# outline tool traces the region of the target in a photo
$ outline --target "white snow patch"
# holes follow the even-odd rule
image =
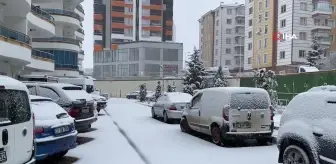
[[[320,86],[314,87],[308,90],[307,92],[311,92],[324,91],[336,92],[336,86],[334,85],[327,85],[323,86]]]
[[[170,92],[172,93],[167,93],[169,100],[173,103],[186,103],[191,101],[192,97],[190,94],[178,92]]]

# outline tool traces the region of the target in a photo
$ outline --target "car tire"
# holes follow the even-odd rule
[[[223,136],[222,138],[220,127],[219,129],[218,125],[215,125],[211,127],[211,134],[212,142],[219,146],[223,145]]]
[[[64,151],[54,154],[56,155],[53,156],[57,159],[63,158],[66,154],[67,154],[68,150]]]
[[[163,114],[163,122],[165,123],[169,123],[170,121],[169,117],[168,116],[166,111],[164,111]]]
[[[151,110],[152,118],[156,119],[158,117],[155,115],[154,108],[151,108]]]
[[[189,125],[187,119],[183,117],[182,119],[181,117],[180,126],[181,131],[189,134],[193,131],[192,130]]]
[[[299,157],[299,160],[303,160],[301,161],[305,164],[312,164],[306,151],[298,146],[294,145],[289,145],[284,151],[282,158],[283,158],[283,164],[288,164],[295,163],[295,159],[291,156],[295,156]]]

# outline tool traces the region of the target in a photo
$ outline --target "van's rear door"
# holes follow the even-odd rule
[[[267,94],[261,93],[245,92],[240,93],[232,93],[231,95],[230,106],[231,110],[230,111],[230,121],[231,127],[239,132],[253,132],[266,131],[267,127],[265,126],[270,125],[271,121],[270,120],[269,99]]]

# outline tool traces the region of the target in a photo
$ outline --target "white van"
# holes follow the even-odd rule
[[[94,83],[92,79],[90,79],[83,77],[78,78],[64,77],[59,77],[58,80],[59,83],[67,83],[75,85],[80,86],[88,93],[90,93],[94,92]]]
[[[192,130],[211,135],[214,143],[220,145],[224,143],[226,139],[234,139],[238,138],[243,139],[257,139],[260,143],[265,144],[272,140],[271,134],[272,135],[274,123],[273,122],[273,109],[271,105],[269,96],[266,90],[258,88],[232,87],[224,87],[220,88],[210,88],[201,90],[194,95],[190,103],[184,111],[180,124],[181,130],[184,132],[191,132]]]
[[[9,77],[0,75],[0,139],[0,163],[11,164],[21,164],[26,163],[30,164],[35,162],[35,153],[34,132],[33,134],[34,125],[33,112],[32,114],[31,109],[28,89],[24,84],[16,80]]]

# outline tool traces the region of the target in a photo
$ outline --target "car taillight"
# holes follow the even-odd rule
[[[270,112],[270,119],[273,120],[274,120],[274,107],[273,106],[269,106]]]
[[[223,120],[229,121],[229,113],[230,107],[226,106],[228,107],[224,107],[222,111],[222,117],[225,119]]]
[[[173,105],[168,108],[170,110],[177,110],[176,106]]]
[[[42,127],[35,127],[34,130],[34,134],[42,134],[44,132],[44,128]]]
[[[78,116],[79,112],[80,114],[80,109],[76,108],[71,108],[68,113],[70,113],[68,114],[72,117],[74,117]]]

